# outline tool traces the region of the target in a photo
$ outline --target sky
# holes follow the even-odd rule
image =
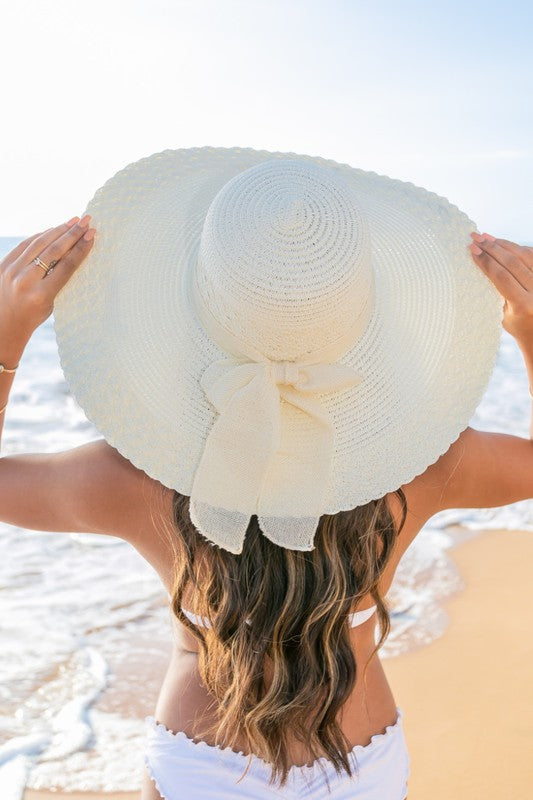
[[[29,235],[81,213],[99,186],[129,163],[163,149],[199,146],[235,146],[318,155],[415,183],[447,198],[473,218],[479,230],[522,243],[533,243],[533,4],[529,2],[437,2],[361,0],[92,0],[87,5],[70,0],[0,0],[0,236]]]

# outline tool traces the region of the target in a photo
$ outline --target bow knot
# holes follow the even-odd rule
[[[277,362],[272,362],[273,378],[275,383],[290,384],[295,384],[298,382],[300,374],[300,369],[298,363],[291,361],[279,361]]]
[[[210,363],[199,381],[208,399],[218,414],[208,435],[192,486],[190,508],[191,518],[214,542],[224,538],[226,548],[240,554],[251,514],[257,514],[262,532],[278,545],[289,546],[294,539],[294,524],[298,522],[300,529],[313,534],[324,507],[324,498],[330,483],[334,450],[334,431],[332,419],[319,395],[356,386],[363,378],[353,368],[338,362],[313,364],[291,361],[237,361],[227,358]],[[281,397],[288,405],[282,412]],[[302,550],[311,548],[308,540]]]

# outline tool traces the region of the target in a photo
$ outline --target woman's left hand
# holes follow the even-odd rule
[[[76,217],[66,223],[29,237],[12,250],[0,263],[0,344],[5,338],[10,342],[27,342],[36,328],[51,315],[56,296],[91,250],[94,242],[94,228],[89,228],[90,214],[81,219]],[[46,272],[33,261],[37,257],[50,269]]]

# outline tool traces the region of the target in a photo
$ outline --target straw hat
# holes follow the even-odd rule
[[[190,496],[191,521],[209,541],[239,554],[251,515],[256,514],[263,534],[281,546],[309,551],[320,516],[346,510],[378,498],[415,478],[442,455],[468,424],[488,384],[500,342],[503,298],[473,262],[468,246],[475,224],[448,200],[415,185],[320,157],[250,149],[202,147],[159,152],[126,166],[103,185],[86,207],[98,232],[92,251],[55,299],[54,323],[62,369],[74,397],[104,438],[136,466],[166,486]]]

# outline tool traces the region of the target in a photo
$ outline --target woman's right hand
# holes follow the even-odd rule
[[[68,222],[32,236],[20,243],[0,261],[0,342],[2,346],[2,357],[8,357],[10,342],[13,349],[19,349],[25,345],[35,329],[52,314],[55,297],[87,256],[93,245],[94,228],[89,228],[90,215],[85,215],[83,219],[75,217]],[[42,261],[43,269],[36,264],[37,257]],[[43,273],[44,266],[49,268]]]
[[[533,248],[521,245],[505,239],[494,238],[488,234],[479,234],[473,231],[471,235],[474,240],[469,246],[474,261],[493,283],[505,300],[502,327],[517,339],[518,343],[533,346]]]

